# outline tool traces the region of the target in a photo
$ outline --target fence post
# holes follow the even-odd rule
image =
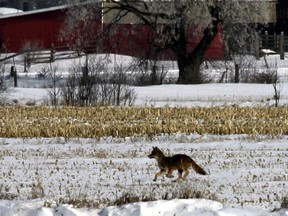
[[[24,72],[27,73],[28,72],[27,67],[27,57],[25,52],[24,57]]]
[[[264,49],[269,49],[268,43],[269,45],[269,40],[268,31],[265,31],[265,40]]]
[[[157,79],[157,75],[158,67],[155,65],[153,65],[152,68],[151,79],[151,83],[152,85],[156,85],[158,83]]]
[[[13,76],[14,80],[14,87],[18,87],[18,85],[17,78],[18,80],[17,74],[17,70],[15,64],[15,60],[13,56],[13,66],[11,66],[11,69],[10,74],[12,78]]]
[[[11,70],[10,74],[12,78],[13,76],[14,80],[14,87],[18,87],[18,85],[17,78],[18,80],[17,74],[17,70],[15,66],[11,66]]]
[[[255,37],[255,41],[256,45],[255,43],[256,47],[256,51],[255,49],[256,53],[255,51],[256,60],[260,60],[260,44],[259,35],[260,34],[256,33]]]
[[[31,64],[31,59],[30,48],[29,48],[25,51],[24,56],[24,72],[28,73],[26,72],[28,72],[27,68],[30,68]]]
[[[53,42],[51,45],[50,59],[50,62],[55,62],[55,55],[56,51],[55,50]]]
[[[239,72],[239,65],[237,64],[235,64],[235,83],[239,83],[240,79],[239,78],[240,73]]]
[[[283,60],[284,60],[284,32],[281,32],[279,39],[279,45],[280,59]]]

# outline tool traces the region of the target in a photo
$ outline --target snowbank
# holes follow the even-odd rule
[[[43,202],[39,201],[32,201],[28,202],[20,201],[0,201],[0,216],[13,216],[17,215],[26,216],[92,216],[144,216],[175,216],[173,215],[182,216],[216,216],[214,215],[223,216],[288,216],[288,210],[283,209],[280,211],[271,213],[260,209],[249,210],[249,209],[232,208],[224,207],[221,203],[214,201],[202,199],[176,199],[168,201],[161,200],[157,201],[133,203],[120,206],[111,206],[101,210],[91,209],[76,209],[69,205],[59,205],[49,208],[43,207]]]

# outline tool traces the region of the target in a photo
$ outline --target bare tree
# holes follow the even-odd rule
[[[5,76],[4,74],[5,70],[5,66],[4,64],[0,64],[0,95],[1,95],[7,91],[8,89],[8,87],[5,81]]]
[[[59,71],[59,66],[57,65],[53,65],[50,61],[49,66],[49,78],[51,79],[50,88],[48,91],[49,96],[51,103],[51,105],[55,106],[59,105],[60,92],[59,83],[61,77],[61,73],[57,72]]]
[[[0,103],[2,104],[6,101],[6,97],[12,90],[11,86],[9,82],[10,81],[6,79],[5,74],[5,70],[7,69],[5,64],[0,63]]]
[[[233,1],[229,0],[208,0],[204,1],[200,0],[176,0],[166,1],[156,0],[152,1],[110,0],[109,3],[101,3],[102,18],[103,22],[109,23],[111,25],[118,23],[128,23],[145,25],[152,32],[149,36],[150,46],[149,53],[144,57],[148,57],[152,53],[154,56],[164,51],[168,50],[172,52],[178,62],[179,74],[177,83],[181,84],[202,83],[201,77],[200,68],[205,59],[205,53],[221,28],[223,31],[224,38],[234,42],[239,48],[244,45],[248,46],[247,40],[247,35],[255,34],[251,25],[260,22],[265,23],[270,17],[269,3],[265,0],[250,1],[244,0]],[[72,16],[77,19],[93,20],[96,17],[90,14],[96,13],[93,7],[93,1],[98,8],[99,6],[99,0],[89,1],[90,7],[85,6],[84,15],[82,17],[77,9],[78,16]],[[72,22],[70,17],[70,29],[72,24],[77,24],[77,22]],[[197,40],[197,45],[190,45],[196,42]],[[83,11],[84,6],[80,6]],[[110,36],[106,34],[105,38]]]
[[[78,85],[79,75],[78,68],[79,67],[75,66],[69,69],[69,75],[67,79],[66,83],[61,85],[61,94],[63,102],[65,105],[74,106],[78,105],[78,99],[77,95],[78,89]]]
[[[89,106],[97,104],[99,98],[95,95],[99,95],[99,87],[96,85],[99,78],[99,74],[101,71],[101,63],[98,63],[93,60],[91,64],[83,66],[82,64],[73,65],[69,70],[69,75],[67,79],[66,83],[62,84],[61,89],[61,93],[63,100],[66,105],[77,106]]]
[[[277,65],[273,68],[271,70],[273,74],[273,78],[274,78],[272,82],[272,84],[274,91],[275,107],[278,107],[279,105],[280,100],[281,96],[281,93],[283,89],[283,84],[281,84],[279,79],[278,72],[277,64],[274,65]]]

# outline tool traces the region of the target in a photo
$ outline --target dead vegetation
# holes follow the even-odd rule
[[[287,119],[288,113],[288,109],[284,107],[225,107],[203,108],[177,108],[165,107],[159,108],[147,107],[143,108],[127,107],[89,107],[85,108],[67,107],[60,107],[56,108],[46,107],[0,107],[0,122],[1,126],[0,133],[0,137],[63,137],[67,138],[72,137],[92,138],[111,137],[131,137],[144,136],[151,137],[161,134],[168,134],[181,133],[188,134],[192,133],[203,134],[250,134],[255,135],[262,134],[274,136],[288,134],[288,128]]]

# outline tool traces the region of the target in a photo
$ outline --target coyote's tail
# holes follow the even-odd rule
[[[203,168],[202,168],[197,164],[196,163],[192,158],[191,161],[192,167],[196,173],[203,175],[207,175],[207,174]]]

